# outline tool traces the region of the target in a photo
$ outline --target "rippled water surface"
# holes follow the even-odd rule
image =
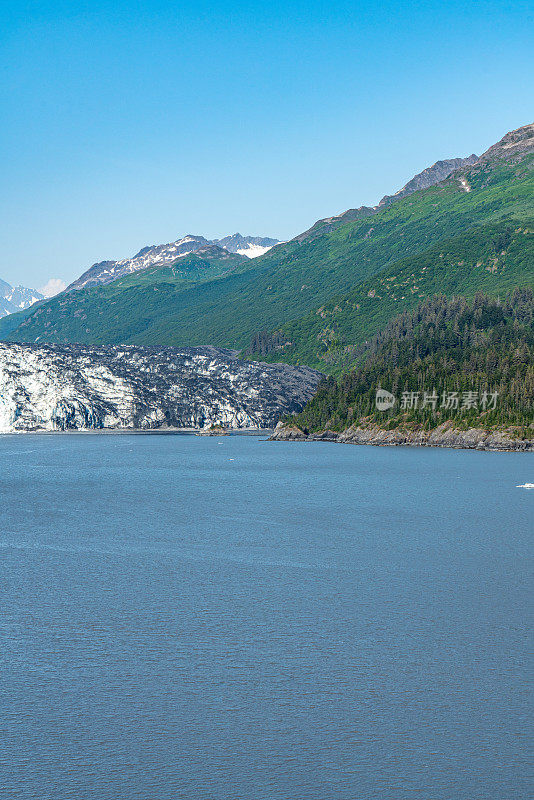
[[[0,795],[3,800],[176,800],[525,800],[532,797],[529,762],[529,686],[530,542],[534,519],[534,492],[515,487],[534,480],[532,455],[264,442],[255,437],[95,435],[31,436],[0,437],[0,638]]]

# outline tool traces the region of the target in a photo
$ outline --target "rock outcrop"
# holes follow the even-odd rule
[[[513,429],[495,430],[489,431],[479,428],[471,428],[461,431],[448,421],[429,431],[421,430],[409,430],[397,428],[386,430],[375,424],[355,425],[341,432],[336,432],[327,430],[307,434],[295,425],[279,423],[270,438],[273,441],[325,441],[366,445],[385,446],[424,446],[501,451],[534,451],[534,439],[521,439]]]
[[[235,351],[209,347],[187,348],[157,348],[126,346],[47,345],[0,343],[0,432],[100,429],[209,428],[216,426],[235,429],[273,427],[281,414],[299,412],[314,392],[321,375],[312,369],[281,364],[266,364],[240,360]]]
[[[526,154],[534,152],[534,124],[531,123],[509,132],[498,142],[485,151],[477,162],[475,166],[483,166],[489,162],[503,158],[510,162],[521,158]]]
[[[265,253],[275,245],[280,243],[279,240],[267,237],[242,236],[241,234],[237,233],[219,240],[217,239],[213,240],[213,244],[225,249],[232,253],[243,255],[249,258],[254,258]]]
[[[428,188],[442,181],[458,169],[471,166],[476,162],[478,158],[475,154],[472,154],[465,158],[456,158],[437,161],[431,166],[416,175],[404,186],[393,195],[387,195],[381,199],[378,205],[379,209],[387,205],[396,200],[401,199],[417,191]]]

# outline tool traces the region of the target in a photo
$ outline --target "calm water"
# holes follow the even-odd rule
[[[534,458],[530,455],[263,442],[251,437],[200,438],[192,436],[70,435],[0,437],[1,680],[0,765],[1,799],[92,800],[514,800],[532,798],[529,763],[529,637],[531,540],[534,518],[534,494],[515,485],[534,481]]]

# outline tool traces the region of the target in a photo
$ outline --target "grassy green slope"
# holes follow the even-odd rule
[[[56,315],[61,319],[65,308],[73,309],[75,317],[70,321],[70,327],[75,329],[81,337],[87,334],[87,326],[82,324],[97,308],[97,318],[106,320],[105,328],[115,329],[113,318],[116,304],[133,320],[138,316],[137,301],[146,306],[146,316],[156,312],[161,299],[155,294],[162,284],[174,295],[206,281],[214,280],[224,275],[246,272],[250,267],[252,261],[244,256],[227,252],[216,246],[203,250],[200,254],[194,253],[179,259],[173,264],[162,266],[153,266],[124,276],[109,284],[68,295],[63,294],[48,301],[38,303],[26,310],[0,318],[0,340],[12,338],[15,330],[30,316],[45,326],[45,335],[40,338],[47,342],[48,321]],[[90,341],[107,341],[108,329],[102,339]]]
[[[0,320],[0,341],[9,339],[15,330],[19,327],[21,323],[35,312],[37,305],[43,305],[40,303],[21,311],[1,317]]]
[[[517,226],[518,222],[533,217],[532,200],[534,189],[532,155],[512,164],[502,161],[482,169],[464,171],[472,191],[466,192],[456,177],[399,201],[371,216],[350,221],[323,235],[281,245],[247,265],[246,271],[194,285],[166,281],[155,285],[92,289],[57,298],[26,319],[10,336],[20,340],[141,343],[148,344],[213,344],[245,348],[255,331],[274,328],[302,316],[404,258],[423,253],[437,242],[447,240],[483,223],[505,221]]]
[[[399,260],[378,274],[361,282],[351,293],[334,299],[300,319],[284,326],[273,336],[256,336],[254,346],[246,352],[249,357],[261,357],[268,361],[284,360],[293,363],[305,363],[335,375],[355,363],[361,344],[378,331],[393,317],[402,311],[412,309],[424,298],[440,293],[450,296],[459,294],[471,299],[479,289],[493,296],[503,295],[517,286],[534,286],[534,217],[530,224],[505,223],[478,226],[462,234],[435,245],[420,255]]]
[[[178,264],[159,267],[150,267],[123,277],[109,284],[56,296],[35,310],[33,314],[25,312],[13,316],[13,321],[9,324],[11,316],[0,320],[0,338],[18,341],[112,343],[138,342],[144,344],[169,343],[155,335],[151,337],[147,332],[157,319],[167,311],[179,308],[191,289],[199,288],[205,283],[216,283],[229,274],[245,281],[252,262],[244,256],[229,254],[224,259],[202,258],[194,254],[179,260]]]
[[[155,284],[164,283],[178,287],[183,286],[189,286],[228,274],[247,270],[250,266],[250,260],[244,256],[224,251],[220,248],[213,247],[196,253],[192,253],[178,259],[172,264],[164,266],[154,266],[126,275],[105,287],[113,294],[128,288],[151,286]]]

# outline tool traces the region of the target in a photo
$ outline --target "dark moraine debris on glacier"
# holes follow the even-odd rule
[[[281,415],[300,411],[315,390],[322,374],[309,368],[278,364],[267,364],[240,360],[235,351],[210,347],[175,348],[171,347],[52,345],[0,343],[0,432],[45,430],[192,428],[207,428],[218,425],[236,429],[273,427]]]

